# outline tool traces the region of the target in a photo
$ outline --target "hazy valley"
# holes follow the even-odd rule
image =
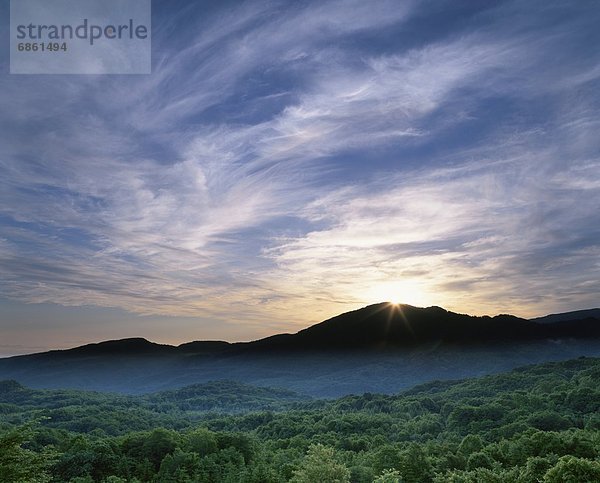
[[[255,385],[284,388],[315,397],[332,397],[369,392],[394,393],[417,384],[437,379],[456,379],[500,372],[522,365],[587,356],[600,356],[600,309],[554,315],[530,321],[507,315],[492,317],[474,317],[452,313],[438,307],[422,308],[382,303],[338,316],[293,334],[283,334],[248,343],[231,343],[212,341],[200,341],[174,346],[155,344],[141,338],[109,341],[66,350],[0,359],[0,379],[13,379],[33,388],[72,388],[130,393],[146,393],[217,380],[228,380]]]

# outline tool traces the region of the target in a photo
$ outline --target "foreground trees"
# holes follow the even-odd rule
[[[49,447],[39,452],[33,451],[24,447],[27,444],[34,434],[31,426],[27,426],[17,427],[0,434],[0,481],[5,482],[12,482],[45,483],[51,481],[50,469],[54,461],[56,455]]]
[[[535,367],[460,383],[429,383],[397,396],[374,395],[350,396],[333,401],[308,402],[280,412],[246,412],[230,415],[160,407],[152,410],[132,398],[125,400],[118,396],[111,406],[111,395],[70,392],[30,391],[7,383],[0,393],[0,482],[59,482],[88,483],[158,482],[313,483],[459,483],[600,482],[600,425],[597,414],[600,408],[600,360],[584,359]],[[86,429],[81,429],[81,414],[87,414]],[[40,420],[32,426],[22,422],[31,420]]]
[[[294,471],[294,475],[290,482],[297,483],[312,483],[318,481],[324,483],[350,483],[350,473],[347,467],[339,462],[334,449],[319,444],[309,446],[307,454],[300,464],[297,470]]]

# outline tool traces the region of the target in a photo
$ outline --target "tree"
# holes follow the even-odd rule
[[[493,468],[494,462],[490,456],[484,452],[479,451],[473,453],[468,457],[467,464],[467,470],[473,470],[477,468],[486,468],[490,469]]]
[[[559,459],[556,465],[548,470],[544,477],[544,482],[551,483],[592,483],[600,481],[600,462],[569,456],[564,456]]]
[[[373,453],[373,466],[376,472],[380,473],[388,469],[394,469],[399,468],[402,462],[400,451],[397,447],[389,444],[383,444]]]
[[[216,452],[218,450],[217,443],[217,439],[214,433],[205,428],[198,428],[185,435],[183,442],[183,448],[188,451],[194,452],[202,456]]]
[[[534,481],[541,481],[546,473],[553,465],[557,461],[555,456],[553,461],[552,459],[547,457],[532,457],[527,460],[525,468],[521,468],[518,481],[521,483],[528,483]]]
[[[430,461],[419,444],[411,444],[407,449],[401,453],[401,462],[398,468],[404,480],[408,483],[426,483],[432,481],[433,477],[433,469]]]
[[[152,463],[155,470],[157,471],[164,457],[168,454],[172,454],[177,445],[178,433],[161,428],[157,428],[152,431],[145,439],[142,444],[142,454]]]
[[[459,453],[466,457],[473,453],[481,450],[484,446],[483,441],[479,435],[469,434],[464,437],[460,444],[458,448]]]
[[[22,447],[33,437],[34,433],[30,425],[20,427],[16,428],[4,434],[0,434],[0,481],[6,482],[43,483],[50,481],[50,476],[48,470],[54,461],[55,453],[48,449],[38,453]]]
[[[185,452],[178,448],[171,454],[167,454],[162,461],[157,476],[160,481],[179,481],[177,482],[191,481],[190,475],[192,475],[198,466],[199,456],[195,453]]]
[[[299,467],[294,473],[292,480],[293,483],[312,483],[316,482],[323,483],[350,483],[350,473],[346,466],[337,461],[334,448],[327,447],[320,444],[310,446],[305,457]]]
[[[372,483],[403,483],[400,473],[396,470],[389,469],[383,471]]]

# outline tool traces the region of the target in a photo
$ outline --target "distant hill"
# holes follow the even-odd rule
[[[300,331],[293,335],[280,335],[264,339],[247,344],[248,349],[256,350],[275,349],[296,350],[319,349],[334,350],[379,349],[405,347],[415,347],[430,343],[448,343],[466,345],[494,344],[536,339],[580,337],[600,337],[600,310],[575,312],[554,317],[551,324],[538,322],[507,315],[477,317],[451,312],[439,307],[419,308],[408,305],[398,305],[387,303],[381,303],[343,314]]]
[[[248,343],[230,343],[223,341],[194,341],[175,346],[154,343],[142,338],[130,338],[90,344],[70,349],[15,357],[10,359],[53,355],[68,357],[86,355],[199,355],[231,354],[272,350],[352,350],[418,347],[423,344],[433,343],[472,344],[507,343],[523,340],[555,338],[590,338],[600,337],[600,309],[591,309],[546,316],[528,320],[510,315],[485,316],[479,317],[455,313],[436,306],[425,308],[387,303],[372,305],[334,317],[293,334],[279,334]]]
[[[180,410],[232,412],[255,410],[277,410],[287,406],[291,403],[296,403],[312,399],[289,390],[266,387],[259,387],[234,381],[211,381],[201,384],[196,384],[177,389],[164,391],[147,395],[145,399],[156,408],[163,407],[168,403]]]
[[[187,413],[189,421],[193,420],[196,413],[218,412],[231,414],[252,411],[278,411],[288,409],[299,403],[311,401],[310,397],[296,393],[290,390],[255,386],[227,380],[215,381],[183,387],[178,389],[146,394],[137,397],[119,394],[111,394],[68,389],[30,389],[13,380],[0,381],[0,407],[6,413],[12,413],[41,410],[43,415],[57,421],[59,426],[68,429],[74,429],[81,426],[81,420],[100,410],[117,411],[122,413],[122,421],[127,420],[138,429],[144,429],[148,427],[146,419],[157,420],[158,424],[168,424],[172,418],[166,417],[167,413],[174,414]],[[80,410],[76,412],[64,411],[64,407],[80,406]],[[132,406],[138,410],[134,420],[130,419]],[[105,427],[101,422],[99,426],[106,430],[112,426],[115,422],[107,422]]]
[[[143,338],[133,338],[90,344],[72,349],[0,359],[0,379],[12,379],[35,388],[74,388],[131,393],[153,392],[221,379],[253,384],[286,388],[314,396],[331,396],[367,392],[394,392],[415,384],[435,379],[451,379],[476,376],[508,370],[519,365],[566,359],[575,357],[600,355],[600,308],[528,320],[508,315],[476,317],[447,311],[439,307],[419,308],[411,306],[381,303],[340,315],[292,334],[282,334],[247,343],[229,343],[221,341],[197,341],[174,346],[153,343]]]
[[[587,319],[596,319],[600,320],[600,308],[593,309],[581,310],[565,313],[553,314],[541,317],[530,319],[531,322],[542,323],[551,323],[571,321]]]
[[[127,338],[125,339],[113,340],[90,344],[62,351],[56,351],[68,355],[78,355],[83,354],[88,355],[107,354],[105,355],[116,354],[173,354],[177,349],[170,345],[153,343],[143,338]]]

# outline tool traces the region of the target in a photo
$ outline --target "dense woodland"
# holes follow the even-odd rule
[[[508,373],[463,381],[427,383],[395,396],[368,394],[332,400],[312,400],[289,391],[258,388],[231,382],[217,382],[143,396],[128,396],[68,390],[30,390],[13,381],[0,382],[0,482],[195,482],[401,482],[600,482],[600,359],[582,358],[575,360],[531,366]]]

